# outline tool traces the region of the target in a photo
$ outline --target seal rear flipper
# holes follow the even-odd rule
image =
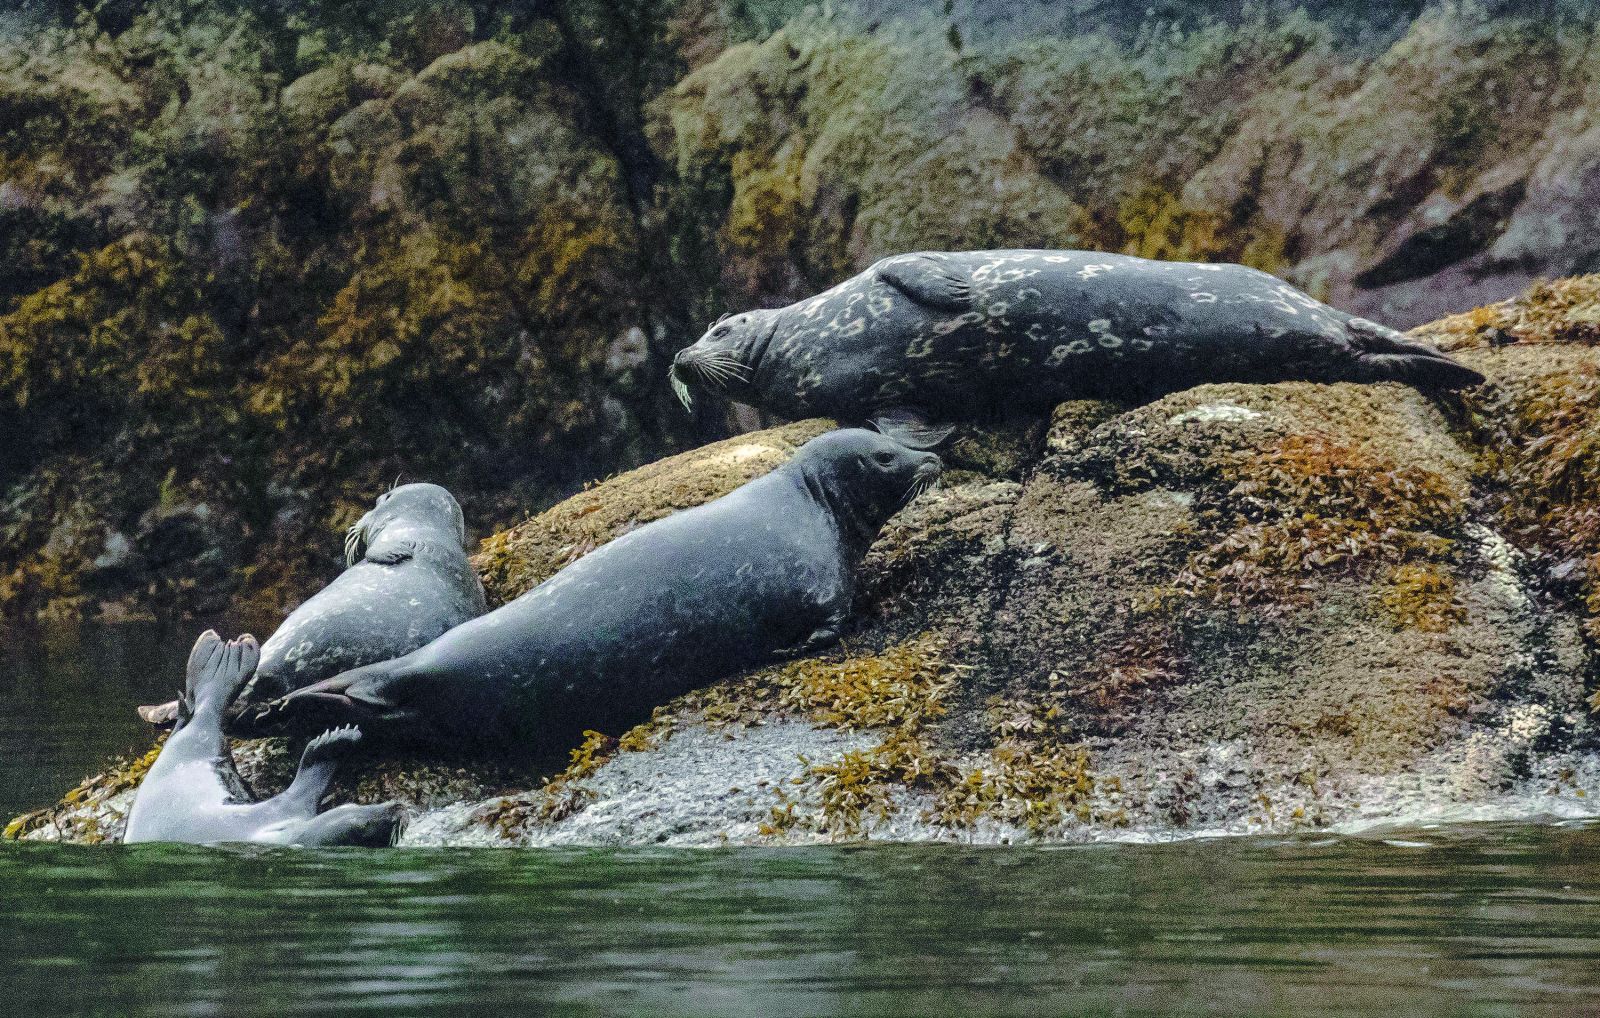
[[[178,707],[179,725],[189,717],[205,717],[220,726],[223,714],[232,703],[259,664],[259,646],[252,635],[246,634],[225,643],[214,630],[208,630],[198,638],[189,658],[184,695]]]
[[[156,705],[142,705],[135,709],[141,719],[159,729],[173,729],[186,723],[192,715],[192,709],[185,706],[181,691],[179,699]],[[234,732],[237,721],[249,710],[245,706],[250,700],[248,684],[243,699],[236,700],[232,710],[226,712],[224,726],[230,733]]]
[[[905,406],[884,410],[873,417],[870,423],[875,430],[909,448],[922,451],[931,450],[946,440],[955,431],[955,425],[935,425],[920,411]]]
[[[878,277],[917,303],[933,309],[952,312],[965,312],[975,305],[968,274],[939,253],[918,253],[886,259],[875,267]]]
[[[1439,350],[1410,339],[1397,331],[1362,318],[1352,318],[1344,323],[1358,358],[1358,367],[1363,381],[1398,381],[1419,389],[1457,390],[1482,384],[1487,380],[1481,373],[1455,360]]]
[[[250,719],[252,730],[274,730],[287,729],[304,732],[332,726],[351,725],[373,726],[401,718],[404,713],[399,706],[379,691],[379,684],[392,674],[392,662],[381,662],[357,668],[295,691],[266,705]]]

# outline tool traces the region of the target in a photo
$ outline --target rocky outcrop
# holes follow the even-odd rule
[[[567,0],[539,5],[395,0],[376,18],[360,5],[147,0],[56,22],[47,3],[0,20],[0,464],[0,617],[281,612],[308,594],[336,561],[323,535],[346,527],[397,474],[449,485],[481,532],[495,532],[598,478],[730,433],[725,420],[682,415],[664,379],[669,356],[722,311],[795,300],[898,250],[1071,245],[1156,257],[1243,261],[1273,271],[1339,306],[1402,326],[1517,293],[1532,279],[1594,270],[1599,146],[1593,12],[1574,0],[1539,5],[1276,0],[1246,4],[970,0],[934,6],[843,0],[825,4]]]
[[[415,844],[714,843],[869,838],[990,840],[1164,837],[1195,832],[1252,832],[1532,814],[1593,815],[1600,806],[1600,732],[1590,711],[1600,630],[1596,323],[1600,321],[1600,276],[1536,287],[1517,300],[1433,324],[1422,332],[1491,377],[1488,386],[1438,403],[1401,385],[1207,385],[1137,407],[1065,403],[1048,420],[960,434],[949,449],[947,481],[896,516],[867,557],[854,627],[833,652],[743,675],[661,706],[652,721],[627,732],[592,733],[549,780],[477,762],[374,760],[354,771],[344,793],[409,796],[419,809],[405,839]],[[811,421],[727,440],[606,481],[487,542],[476,560],[496,598],[512,597],[595,545],[673,510],[711,498],[776,465],[829,422]],[[93,779],[56,808],[13,825],[31,837],[114,837],[136,774]],[[286,780],[285,749],[271,741],[249,744],[244,769],[264,794]]]

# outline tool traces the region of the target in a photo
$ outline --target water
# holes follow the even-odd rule
[[[1600,830],[1514,827],[1408,834],[1415,848],[1355,839],[1239,840],[1056,850],[931,847],[791,850],[256,852],[195,849],[8,846],[0,851],[0,976],[13,1012],[136,1015],[343,1013],[789,1014],[1239,1014],[1576,1014],[1600,1008]]]
[[[134,713],[137,705],[172,700],[182,687],[187,654],[203,624],[174,626],[141,623],[111,626],[51,627],[36,631],[8,632],[0,636],[6,652],[0,659],[0,825],[15,814],[52,803],[84,777],[98,770],[113,755],[144,752],[152,743],[152,729]]]
[[[1401,831],[1368,838],[1239,839],[1041,849],[890,846],[757,850],[260,850],[0,844],[0,986],[10,1014],[164,1015],[476,1013],[765,1015],[894,1014],[1600,1014],[1600,825],[1497,825]],[[171,689],[192,635],[144,627],[84,631],[12,651],[12,668],[0,681],[0,795],[9,810],[42,804],[97,764],[106,749],[137,749],[147,736],[125,708]]]

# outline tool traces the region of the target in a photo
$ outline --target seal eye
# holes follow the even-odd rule
[[[874,461],[881,466],[887,467],[893,463],[894,457],[893,453],[886,451],[881,451],[873,455]]]

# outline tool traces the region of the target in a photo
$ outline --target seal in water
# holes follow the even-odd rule
[[[847,422],[871,422],[916,447],[932,447],[952,430],[927,423],[982,419],[1011,410],[1042,414],[1068,398],[1100,398],[1139,403],[1206,382],[1398,381],[1425,389],[1456,389],[1484,382],[1483,375],[1396,331],[1326,306],[1272,275],[1240,265],[1167,262],[1099,252],[1032,250],[953,253],[927,252],[890,257],[825,292],[782,308],[726,316],[675,358],[670,381],[687,408],[692,384],[791,419],[826,415]]]
[[[866,430],[832,431],[805,444],[790,462],[714,501],[650,523],[597,549],[510,603],[451,631],[433,643],[399,660],[365,666],[291,694],[269,707],[263,719],[298,727],[350,722],[458,744],[538,748],[587,728],[632,724],[673,696],[788,653],[807,652],[835,640],[852,604],[856,568],[885,522],[938,478],[941,460]]]
[[[349,530],[345,543],[346,571],[295,610],[261,648],[261,661],[252,682],[240,699],[241,705],[268,700],[361,665],[396,658],[427,644],[450,629],[487,611],[483,587],[467,556],[463,513],[454,497],[442,486],[415,482],[390,490]],[[177,703],[140,708],[141,716],[155,724],[170,724],[177,715]]]
[[[256,668],[260,652],[255,639],[247,635],[226,643],[212,630],[200,635],[189,658],[186,685],[176,726],[137,792],[127,824],[124,842],[174,841],[191,843],[250,842],[273,844],[386,846],[394,843],[404,819],[401,804],[343,805],[320,815],[316,812],[341,756],[361,739],[355,728],[339,728],[324,733],[306,745],[297,774],[283,794],[253,804],[237,772],[222,729],[225,712]]]

